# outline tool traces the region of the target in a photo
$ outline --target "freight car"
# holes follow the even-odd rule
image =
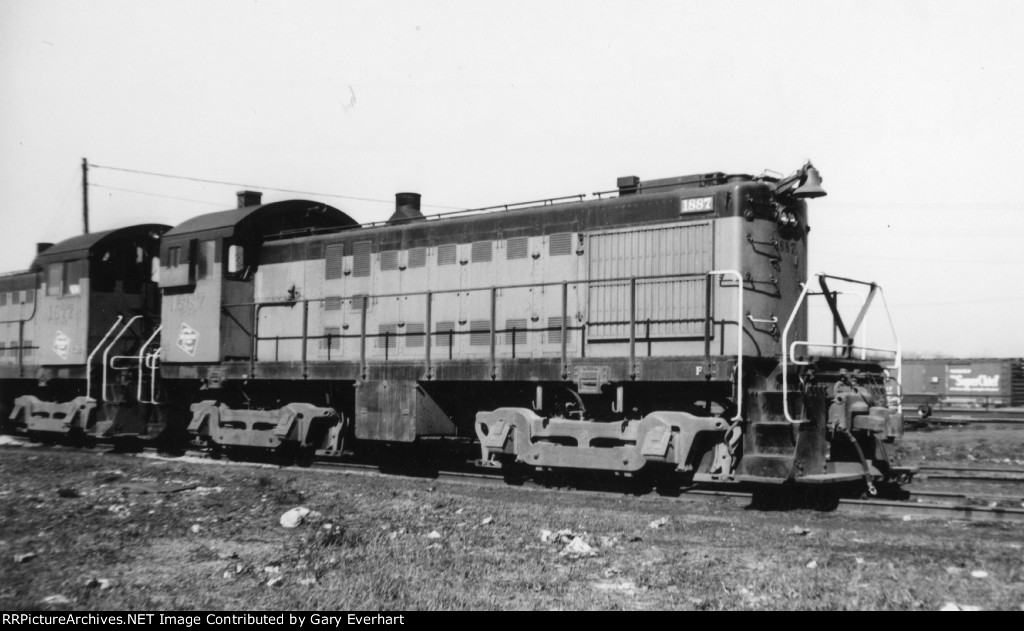
[[[64,435],[80,440],[89,437],[153,437],[161,431],[158,420],[150,416],[150,409],[138,404],[152,388],[153,372],[144,370],[160,316],[160,296],[151,274],[161,235],[170,226],[147,224],[77,236],[55,244],[39,244],[37,255],[29,270],[0,276],[0,415],[15,428],[45,440]]]
[[[473,444],[481,466],[506,469],[599,471],[628,476],[644,473],[687,482],[711,480],[764,483],[861,484],[873,492],[875,483],[907,479],[912,472],[894,463],[892,444],[902,434],[902,414],[887,406],[886,387],[899,378],[899,348],[873,350],[869,359],[853,344],[866,311],[882,290],[874,283],[860,283],[867,299],[853,322],[844,321],[835,303],[833,285],[858,281],[807,272],[807,199],[824,195],[817,170],[809,163],[788,177],[733,175],[718,172],[653,180],[624,176],[611,191],[425,218],[418,193],[398,193],[394,213],[386,222],[360,225],[337,209],[300,201],[261,205],[257,193],[240,192],[238,208],[195,218],[166,232],[160,246],[163,336],[159,370],[167,415],[215,451],[254,448],[295,453],[302,457],[339,455],[345,449],[387,446],[400,458],[399,446],[421,446],[439,437]],[[807,301],[826,300],[841,336],[833,347],[808,342]]]
[[[932,409],[974,407],[1024,407],[1024,360],[1007,358],[981,358],[977,359],[916,359],[904,361],[903,392],[903,403],[909,407],[916,406],[926,415]]]

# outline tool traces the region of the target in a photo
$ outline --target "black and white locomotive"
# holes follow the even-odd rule
[[[193,218],[173,228],[146,226],[127,229],[117,261],[136,261],[147,290],[133,302],[96,304],[76,352],[59,357],[60,337],[44,320],[48,307],[69,297],[52,289],[47,253],[68,250],[60,244],[42,252],[30,272],[0,278],[0,283],[36,290],[38,305],[7,312],[2,402],[17,425],[34,433],[80,432],[90,435],[188,435],[216,451],[258,449],[325,457],[381,446],[416,448],[441,438],[472,444],[479,465],[491,468],[642,473],[683,482],[720,481],[867,486],[908,479],[911,472],[894,463],[893,444],[902,434],[902,416],[886,394],[898,391],[900,349],[866,349],[855,343],[866,312],[882,291],[876,284],[808,272],[807,200],[824,195],[816,169],[808,163],[789,177],[707,174],[651,180],[623,176],[613,191],[427,217],[420,212],[420,195],[400,192],[389,220],[364,226],[327,204],[297,200],[262,204],[258,192],[240,191],[237,208]],[[828,304],[837,336],[831,345],[809,341],[807,306],[812,299]],[[83,292],[95,293],[104,255],[91,245],[76,273]],[[835,285],[853,283],[865,297],[863,309],[848,323],[838,311]],[[36,331],[28,343],[18,329]],[[50,371],[43,387],[32,380]],[[134,252],[143,233],[148,247]]]

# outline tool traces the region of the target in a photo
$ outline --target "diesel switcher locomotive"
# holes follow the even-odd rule
[[[912,472],[895,464],[894,443],[902,434],[902,414],[887,394],[899,391],[900,347],[868,349],[857,337],[870,307],[885,303],[877,284],[808,272],[808,200],[825,195],[818,171],[809,163],[788,177],[711,173],[651,180],[623,176],[612,191],[430,216],[423,216],[416,193],[399,193],[388,221],[361,225],[337,208],[301,200],[262,204],[259,192],[240,191],[237,208],[199,216],[167,230],[150,226],[126,229],[160,238],[154,281],[160,292],[159,318],[140,305],[100,306],[67,344],[76,363],[64,373],[53,352],[64,344],[54,328],[40,327],[45,305],[8,313],[8,345],[18,326],[35,322],[33,365],[24,362],[25,335],[17,337],[18,373],[4,372],[12,413],[24,426],[56,409],[106,433],[131,430],[106,411],[102,426],[84,419],[104,406],[218,451],[269,450],[313,459],[369,450],[399,457],[441,440],[468,445],[478,466],[508,470],[606,472],[623,476],[646,475],[679,482],[730,481],[771,484],[858,485],[873,493],[878,483],[906,481]],[[807,312],[812,300],[827,306],[836,333],[831,344],[810,341]],[[19,293],[31,287],[49,297],[48,262],[39,260],[33,272],[1,278]],[[36,364],[55,380],[79,378],[43,399],[24,384]],[[102,255],[85,249],[78,273],[82,292],[95,296]],[[865,297],[860,312],[845,320],[837,304],[838,287],[852,285]],[[129,349],[110,346],[120,331],[131,331]],[[103,279],[103,285],[125,293],[130,283]],[[118,396],[108,393],[118,374],[126,385]],[[156,253],[149,249],[136,257],[142,266]],[[60,431],[51,413],[49,430]]]
[[[610,192],[431,217],[421,214],[419,194],[401,193],[387,222],[361,226],[335,208],[291,209],[247,198],[240,209],[197,218],[167,232],[161,244],[164,337],[161,376],[176,392],[193,394],[187,430],[215,448],[254,447],[336,455],[350,438],[361,444],[418,444],[440,437],[476,439],[481,466],[596,470],[632,474],[642,471],[689,480],[874,484],[907,475],[893,463],[892,443],[902,433],[902,416],[887,405],[886,390],[898,376],[899,348],[870,360],[854,343],[864,312],[853,322],[842,322],[830,283],[851,281],[807,274],[807,199],[824,195],[817,172],[809,163],[787,179],[717,173],[653,180],[624,176]],[[807,343],[807,301],[813,297],[829,304],[842,340],[826,348]],[[864,282],[869,306],[880,288]],[[285,226],[281,218],[309,217]]]

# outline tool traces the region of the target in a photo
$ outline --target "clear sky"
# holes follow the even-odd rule
[[[177,223],[201,213],[232,207],[240,183],[261,187],[266,201],[303,197],[325,201],[366,222],[389,216],[395,191],[419,191],[428,212],[608,190],[622,174],[653,178],[704,172],[790,173],[810,158],[821,173],[829,196],[812,202],[810,268],[881,283],[906,352],[971,357],[1024,357],[1024,193],[1018,182],[1024,170],[1024,5],[1017,0],[961,1],[565,1],[376,1],[0,0],[0,271],[28,268],[38,241],[58,241],[81,232],[81,158],[90,160],[90,228],[95,231],[141,222]],[[222,185],[128,173],[101,166],[228,182]],[[868,322],[871,336],[888,326],[876,317]],[[272,187],[317,193],[302,195],[273,191]]]

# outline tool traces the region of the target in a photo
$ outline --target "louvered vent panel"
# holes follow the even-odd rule
[[[472,244],[472,249],[471,258],[473,263],[486,262],[490,262],[492,258],[493,242],[487,241],[477,242]]]
[[[371,265],[371,242],[359,242],[354,244],[353,255],[353,276],[358,277],[365,277],[370,275]]]
[[[456,244],[439,245],[437,251],[438,265],[450,265],[456,263]]]

